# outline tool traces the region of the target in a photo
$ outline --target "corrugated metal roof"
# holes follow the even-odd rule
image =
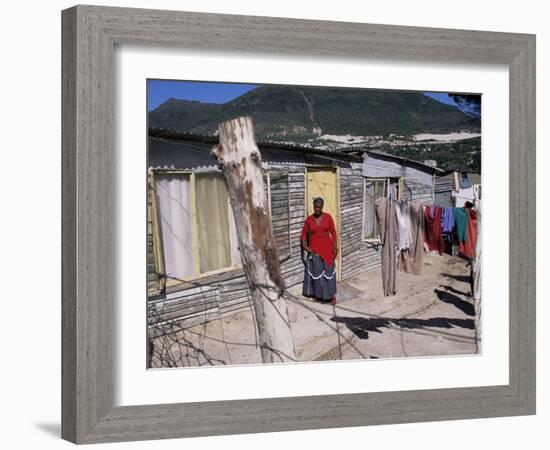
[[[154,137],[192,141],[202,142],[216,144],[219,140],[217,134],[213,135],[208,135],[189,133],[184,133],[169,129],[150,128],[149,131],[149,136]],[[346,152],[338,148],[331,149],[324,147],[317,147],[307,143],[302,144],[264,140],[257,140],[258,147],[282,148],[290,150],[310,151],[316,153],[320,152],[328,154],[346,154]]]
[[[153,169],[174,170],[209,170],[217,168],[217,162],[210,150],[217,141],[216,137],[189,135],[177,135],[177,137],[172,133],[164,133],[156,132],[149,136],[148,157],[148,167]],[[258,143],[264,164],[274,164],[316,166],[324,167],[337,165],[349,167],[351,163],[362,162],[358,157],[319,150],[309,147],[293,146],[287,146],[280,144]]]
[[[340,152],[346,154],[354,153],[361,154],[368,154],[382,156],[390,160],[397,161],[418,167],[423,168],[433,173],[443,173],[444,171],[440,168],[434,166],[423,162],[400,156],[394,155],[375,149],[371,147],[351,147],[349,148],[345,148],[339,149]]]
[[[443,170],[441,169],[425,163],[407,158],[399,156],[393,155],[377,150],[365,150],[365,153],[370,154],[381,156],[391,159],[399,161],[402,163],[410,164],[421,168],[433,173],[443,173]]]

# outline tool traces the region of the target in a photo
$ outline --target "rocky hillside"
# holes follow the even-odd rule
[[[149,127],[172,129],[177,131],[201,134],[214,134],[219,122],[243,115],[253,116],[258,139],[291,142],[314,142],[329,136],[373,136],[387,137],[393,135],[407,136],[424,133],[480,132],[480,122],[454,107],[440,103],[420,93],[361,89],[279,86],[261,86],[224,104],[215,104],[175,99],[170,99],[149,113]]]

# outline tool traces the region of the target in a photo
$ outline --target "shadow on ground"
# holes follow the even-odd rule
[[[465,297],[470,297],[470,293],[456,289],[456,288],[446,285],[440,285],[440,287],[446,290],[455,294],[464,296]]]
[[[407,329],[436,328],[445,328],[449,329],[455,327],[474,329],[474,319],[458,319],[438,317],[427,319],[423,319],[407,318],[403,319],[383,318],[347,317],[341,317],[335,316],[330,319],[331,321],[344,324],[351,331],[360,339],[369,339],[369,332],[382,333],[384,328],[395,328],[395,327]]]
[[[448,278],[453,279],[457,281],[467,283],[469,284],[471,280],[470,276],[466,275],[458,275],[446,273],[442,273],[441,276]]]
[[[437,296],[439,300],[445,303],[450,304],[454,306],[460,310],[465,314],[470,316],[474,316],[475,314],[474,306],[470,303],[463,300],[455,294],[438,289],[434,289],[434,292]],[[442,286],[443,288],[457,292],[461,292],[447,286]]]

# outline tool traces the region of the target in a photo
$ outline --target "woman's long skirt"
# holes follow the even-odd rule
[[[324,260],[317,254],[309,254],[306,261],[303,285],[303,295],[307,297],[313,297],[322,301],[329,301],[336,295],[336,265],[328,266]]]

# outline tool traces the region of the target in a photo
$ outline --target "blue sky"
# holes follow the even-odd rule
[[[147,107],[150,112],[168,99],[173,98],[188,100],[195,100],[207,103],[225,103],[241,95],[258,86],[259,85],[253,84],[220,83],[169,81],[171,80],[148,80],[147,99]]]
[[[456,106],[457,106],[453,99],[450,98],[447,93],[423,92],[425,96],[426,95],[436,100],[449,105]]]
[[[194,100],[209,103],[225,103],[241,95],[258,86],[257,84],[222,83],[208,82],[194,82],[163,80],[148,80],[147,88],[147,105],[148,111],[153,110],[170,98],[174,98],[188,100]],[[451,105],[456,106],[455,102],[445,93],[424,92],[424,94],[441,102]]]

